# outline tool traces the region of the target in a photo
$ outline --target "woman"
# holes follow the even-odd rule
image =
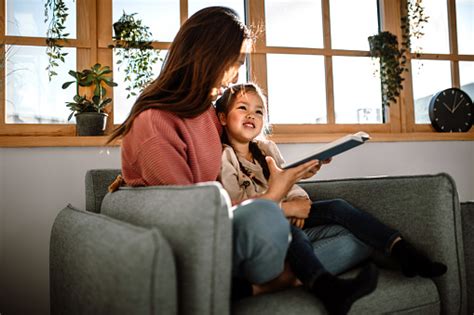
[[[216,180],[219,174],[222,148],[220,140],[222,129],[212,104],[222,89],[237,81],[238,72],[253,41],[253,36],[234,11],[223,7],[210,7],[197,12],[183,24],[171,45],[159,77],[148,86],[138,98],[125,122],[114,131],[109,141],[122,137],[122,173],[126,186],[183,185]],[[287,171],[277,168],[274,161],[270,158],[271,176],[268,191],[256,200],[237,206],[233,212],[233,261],[232,272],[234,278],[243,278],[252,284],[250,295],[265,292],[288,283],[288,273],[284,273],[284,263],[287,252],[290,228],[278,204],[295,182],[314,175],[319,169],[318,161],[312,161]],[[349,296],[358,289],[359,283],[348,280],[347,285]]]

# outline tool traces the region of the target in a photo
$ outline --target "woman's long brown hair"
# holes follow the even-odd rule
[[[206,111],[212,104],[211,92],[213,88],[218,88],[226,70],[239,59],[244,41],[248,39],[253,39],[250,31],[240,20],[237,13],[232,9],[224,7],[207,7],[194,14],[182,25],[169,49],[168,53],[159,76],[140,94],[132,108],[128,117],[110,136],[108,143],[119,137],[126,135],[129,131],[135,118],[142,112],[151,108],[155,108],[172,112],[181,117],[195,117]]]

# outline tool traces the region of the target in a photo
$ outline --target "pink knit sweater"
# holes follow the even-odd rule
[[[220,140],[222,128],[216,116],[215,109],[211,107],[207,111],[195,118],[181,118],[172,113],[156,109],[149,109],[139,114],[134,121],[131,129],[123,139],[121,151],[122,161],[122,175],[127,185],[132,186],[175,185],[185,185],[207,181],[216,181],[220,170],[222,146]]]

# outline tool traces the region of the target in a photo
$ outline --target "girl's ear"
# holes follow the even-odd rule
[[[227,119],[226,121],[226,116],[223,112],[219,112],[221,113],[218,113],[218,118],[221,124],[221,125],[226,126],[227,122],[226,124]]]

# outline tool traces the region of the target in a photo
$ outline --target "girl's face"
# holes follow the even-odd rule
[[[245,143],[252,141],[255,138],[261,133],[264,124],[265,108],[263,102],[260,96],[253,92],[249,92],[243,93],[237,92],[236,98],[231,105],[227,114],[221,113],[219,115],[220,122],[226,129],[230,141],[235,141]]]

